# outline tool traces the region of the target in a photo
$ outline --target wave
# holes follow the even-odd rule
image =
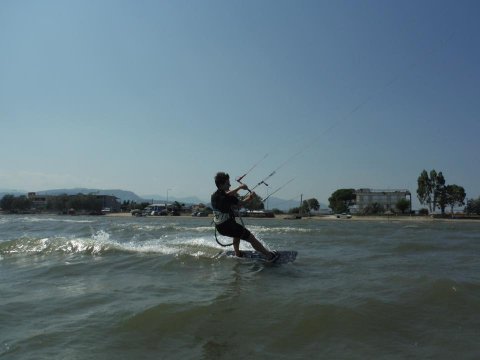
[[[85,219],[69,218],[65,218],[57,217],[59,218],[49,217],[38,217],[26,216],[18,219],[22,222],[29,223],[55,222],[58,223],[73,223],[71,224],[80,223],[93,223],[96,221],[94,220]]]
[[[319,230],[317,229],[306,228],[294,227],[285,227],[279,226],[281,227],[269,226],[258,226],[254,225],[252,226],[246,225],[248,229],[249,228],[261,233],[263,232],[274,233],[309,233],[316,232]]]
[[[63,236],[35,238],[25,236],[17,239],[6,241],[0,243],[0,256],[25,255],[70,254],[79,254],[99,256],[114,253],[141,253],[146,254],[151,253],[167,255],[188,255],[196,257],[212,257],[218,253],[221,247],[215,243],[213,239],[209,239],[200,237],[185,238],[177,237],[171,239],[167,239],[163,237],[141,241],[137,240],[123,241],[122,242],[111,238],[111,234],[105,231],[101,230],[95,233],[90,237],[61,237]]]
[[[69,254],[91,254],[93,255],[105,253],[114,249],[116,244],[107,241],[109,237],[107,233],[99,232],[90,238],[83,238],[47,237],[41,238],[25,237],[0,243],[0,255],[17,255],[62,253]]]
[[[159,231],[174,232],[186,232],[209,233],[213,233],[214,229],[213,225],[192,227],[184,226],[177,224],[173,223],[171,224],[132,224],[132,229],[140,231],[151,232]],[[265,226],[245,224],[245,225],[249,230],[258,234],[271,234],[269,233],[278,234],[301,233],[303,234],[318,232],[318,229],[305,228],[289,227],[283,227]]]
[[[214,230],[213,226],[206,226],[192,227],[180,226],[177,224],[150,225],[140,224],[133,224],[132,229],[135,230],[148,232],[161,231],[181,231],[186,232],[190,231],[199,232],[213,232]]]

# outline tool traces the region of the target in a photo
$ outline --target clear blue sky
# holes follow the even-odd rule
[[[28,1],[4,0],[0,2],[0,188],[34,191],[68,187],[122,188],[141,194],[166,194],[177,197],[196,196],[207,201],[214,188],[213,175],[221,169],[235,177],[244,173],[267,154],[266,158],[243,180],[251,186],[279,167],[268,188],[275,189],[295,176],[295,180],[275,195],[285,199],[314,197],[324,203],[337,188],[407,188],[415,195],[418,176],[423,169],[442,171],[448,184],[463,185],[469,198],[480,196],[479,116],[480,74],[480,1],[276,1],[177,1],[60,0]],[[265,186],[257,188],[262,196],[267,194]]]

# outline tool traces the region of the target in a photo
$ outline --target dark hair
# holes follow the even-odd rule
[[[215,177],[215,183],[217,187],[218,188],[224,184],[229,180],[229,176],[227,173],[223,172],[218,172]]]

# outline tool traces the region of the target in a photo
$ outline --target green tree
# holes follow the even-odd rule
[[[442,197],[445,192],[445,179],[442,172],[440,172],[437,174],[435,170],[432,170],[430,174],[431,183],[431,187],[433,195],[433,202],[432,200],[433,209],[436,209],[438,205],[441,208],[438,203]]]
[[[293,207],[295,208],[291,208],[288,210],[288,214],[298,214],[300,213],[300,209],[302,208],[298,207]]]
[[[15,196],[13,195],[6,195],[1,199],[0,203],[0,207],[5,211],[12,211],[15,198]]]
[[[427,208],[423,208],[419,210],[418,213],[419,215],[426,216],[430,213],[429,212]]]
[[[431,200],[431,201],[429,205],[430,209],[430,213],[431,212],[435,211],[436,207],[436,198],[437,192],[436,194],[437,182],[437,176],[438,176],[437,172],[433,169],[430,171],[429,184]]]
[[[262,198],[256,194],[255,194],[252,200],[247,202],[245,205],[245,208],[249,210],[263,210],[264,208],[264,203],[262,202]]]
[[[472,199],[468,200],[467,205],[465,210],[467,214],[473,214],[480,215],[480,197],[477,199]]]
[[[319,201],[315,198],[312,198],[307,200],[307,203],[310,210],[318,211],[320,209],[320,205]]]
[[[464,202],[466,195],[464,188],[460,186],[453,184],[455,185],[447,185],[446,188],[447,199],[447,203],[451,208],[451,213],[453,217],[453,210],[456,205],[464,205]]]
[[[442,215],[445,214],[445,208],[446,208],[448,204],[448,199],[447,188],[445,185],[437,195],[437,205],[438,207],[441,211]]]
[[[317,199],[313,198],[306,200],[303,201],[301,206],[299,209],[300,212],[304,214],[309,214],[312,210],[316,211],[319,210],[320,206],[320,205]]]
[[[138,205],[138,203],[135,207],[135,209],[143,210],[148,206],[151,204],[148,202],[142,202],[142,203]]]
[[[13,212],[24,211],[30,210],[32,206],[32,201],[25,196],[24,195],[16,197],[17,196],[11,195],[6,195],[1,199],[0,203],[0,207],[5,211]]]
[[[431,190],[430,180],[429,176],[426,170],[423,170],[417,180],[417,197],[421,205],[429,205],[431,201],[431,193],[430,188]]]
[[[180,212],[185,204],[179,203],[178,201],[174,201],[172,204],[173,210],[177,212]]]
[[[417,180],[417,196],[419,200],[422,205],[428,205],[430,212],[433,212],[437,207],[442,208],[442,205],[445,199],[445,179],[442,172],[437,173],[436,170],[432,169],[429,175],[426,170],[423,170]]]
[[[396,208],[403,214],[406,212],[404,211],[410,208],[410,201],[404,198],[402,199],[400,199],[396,204]]]
[[[353,204],[356,198],[355,189],[339,189],[334,192],[328,200],[329,202],[329,206],[334,212],[339,213],[346,212],[349,206]]]
[[[132,210],[135,204],[135,202],[128,200],[124,200],[122,203],[121,208],[120,208],[122,212],[128,212]]]
[[[304,214],[309,214],[310,212],[310,208],[307,200],[303,200],[303,201],[300,207],[299,208],[299,213]]]

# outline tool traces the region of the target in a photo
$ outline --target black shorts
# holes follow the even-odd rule
[[[236,222],[234,221],[236,220],[228,220],[223,223],[215,226],[217,230],[221,235],[235,238],[239,238],[243,240],[248,240],[251,234],[250,231],[240,224]]]

